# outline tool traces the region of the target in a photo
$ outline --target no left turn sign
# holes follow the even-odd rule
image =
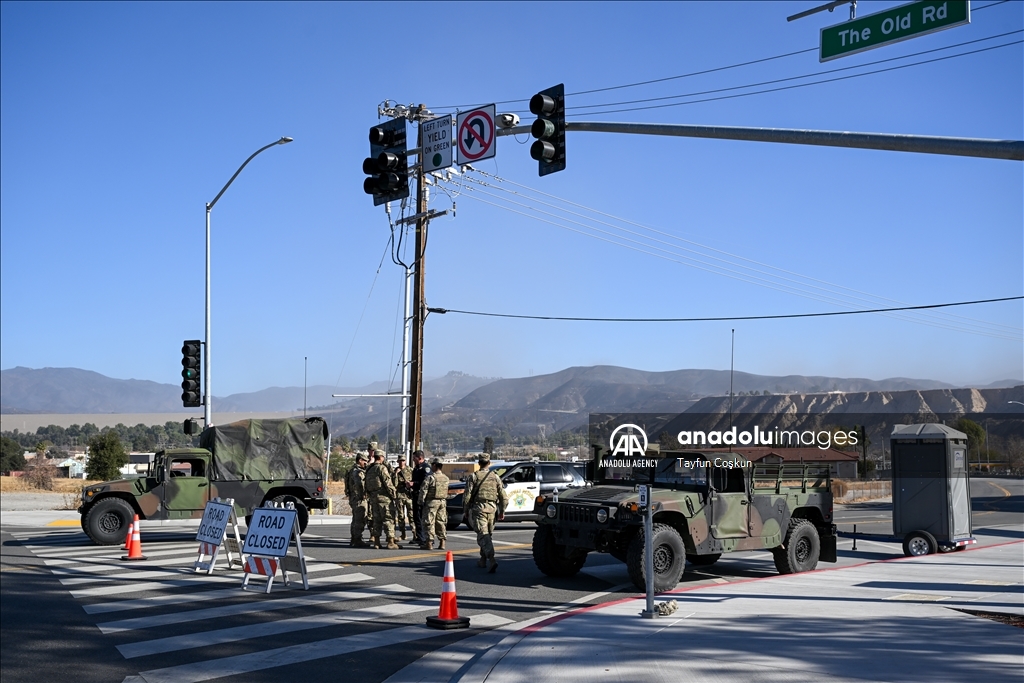
[[[496,153],[495,134],[495,105],[491,104],[468,112],[460,113],[457,119],[457,163],[462,164],[479,161],[494,157]]]

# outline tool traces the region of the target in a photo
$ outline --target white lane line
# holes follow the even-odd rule
[[[95,566],[51,568],[51,572],[55,574],[63,585],[77,585],[85,583],[112,580],[125,580],[154,578],[158,575],[165,576],[179,575],[184,576],[190,576],[194,575],[190,568],[173,569],[173,565],[193,565],[195,561],[195,555],[185,558],[152,562],[143,561],[133,562],[120,562]],[[132,571],[125,573],[99,573],[130,568]],[[307,563],[312,562],[314,558],[306,556]],[[307,564],[307,570],[315,565]],[[68,578],[59,578],[61,575]]]
[[[116,647],[126,659],[196,648],[331,626],[349,622],[356,622],[398,616],[437,609],[439,599],[428,600],[424,599],[400,603],[392,603],[342,612],[333,612],[240,626],[120,645]]]
[[[208,583],[241,582],[243,574],[239,573],[233,576],[210,576],[203,574],[196,574],[191,578],[159,582],[143,581],[135,584],[93,587],[70,592],[73,598],[95,597],[137,592],[152,591],[185,586],[196,586]],[[307,574],[322,571],[340,569],[339,565],[332,563],[307,565]],[[142,576],[138,578],[145,579],[149,577]]]
[[[117,550],[113,553],[108,549],[109,554],[92,556],[83,558],[79,557],[57,557],[53,559],[44,559],[44,563],[50,566],[57,566],[80,563],[85,564],[101,564],[115,562],[119,562],[121,557],[128,553],[124,550]],[[198,556],[198,546],[169,550],[147,551],[144,547],[143,554],[148,557]]]
[[[120,544],[113,546],[82,546],[74,547],[75,555],[92,557],[125,552]],[[198,551],[198,542],[182,542],[178,543],[149,543],[149,551],[164,551],[170,549],[183,551],[187,549]],[[54,557],[59,558],[68,556],[68,548],[60,548],[56,549],[50,547],[42,548],[38,546],[25,546],[41,557]]]
[[[381,648],[426,639],[439,637],[445,633],[425,626],[407,626],[342,637],[261,651],[141,672],[139,676],[147,683],[192,683],[305,662],[371,649]]]
[[[130,567],[139,569],[154,568],[160,569],[172,565],[192,564],[195,560],[197,555],[192,552],[189,556],[178,558],[165,558],[154,560],[130,561],[123,561],[118,558],[114,560],[84,564],[77,566],[67,566],[64,562],[58,565],[50,564],[58,561],[46,560],[43,563],[55,573],[81,576],[86,573],[97,573]]]
[[[209,608],[127,619],[98,624],[100,631],[105,634],[144,629],[178,623],[198,621],[257,612],[267,612],[295,607],[348,600],[380,597],[409,592],[413,589],[397,584],[389,584],[371,588],[336,591],[269,600],[265,600],[254,603],[239,603]]]
[[[83,610],[88,614],[104,614],[123,611],[142,609],[210,600],[229,598],[235,598],[259,600],[265,594],[260,592],[242,591],[237,586],[232,588],[186,593],[176,593],[124,600],[83,605]],[[369,580],[373,580],[371,576],[361,573],[353,573],[321,578],[317,579],[316,586],[320,587],[333,584]]]

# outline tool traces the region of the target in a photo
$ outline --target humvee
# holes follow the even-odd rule
[[[306,527],[309,509],[327,508],[325,485],[325,445],[328,434],[326,422],[320,417],[247,420],[207,428],[200,436],[200,448],[169,449],[156,452],[151,470],[146,477],[105,482],[82,488],[81,527],[95,544],[114,545],[124,541],[128,525],[136,514],[143,520],[201,519],[207,502],[215,498],[233,498],[236,514],[249,520],[253,510],[268,501],[295,503],[301,531]]]
[[[626,563],[631,581],[641,590],[645,590],[643,511],[639,506],[638,484],[654,483],[650,503],[653,507],[654,585],[657,592],[668,590],[678,584],[687,562],[695,566],[711,566],[725,553],[746,550],[771,550],[777,570],[783,574],[813,570],[819,561],[836,562],[836,533],[828,465],[751,463],[735,453],[689,451],[649,453],[656,461],[655,468],[605,467],[595,460],[595,485],[566,491],[554,496],[538,497],[535,510],[541,517],[532,543],[535,563],[542,572],[553,577],[573,577],[582,567],[589,552],[605,552]]]

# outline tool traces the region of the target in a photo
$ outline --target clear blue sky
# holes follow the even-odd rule
[[[382,100],[425,104],[437,113],[498,100],[500,111],[523,110],[533,92],[562,81],[569,93],[671,77],[817,47],[819,28],[845,20],[847,8],[787,23],[785,17],[819,3],[345,3],[4,3],[0,12],[0,222],[0,367],[80,367],[115,377],[179,383],[181,340],[203,337],[204,208],[249,153],[285,134],[296,142],[264,152],[248,166],[212,211],[214,395],[303,384],[303,357],[308,357],[309,383],[350,386],[394,376],[400,349],[401,270],[384,257],[390,226],[361,188],[368,133]],[[514,314],[609,317],[692,317],[797,313],[1017,296],[1024,290],[1024,166],[1021,162],[743,142],[569,133],[566,171],[538,179],[527,139],[499,138],[497,159],[480,164],[461,189],[449,183],[458,214],[432,222],[427,256],[427,297],[429,306]],[[730,329],[736,328],[736,368],[753,373],[927,378],[968,385],[1024,376],[1024,306],[1017,301],[922,314],[729,323],[633,324],[526,321],[450,314],[428,318],[425,357],[427,377],[458,370],[481,376],[517,377],[579,365],[612,364],[648,370],[729,367]],[[632,105],[576,110],[575,120],[691,123],[1024,140],[1024,49],[1017,45],[851,79],[751,96],[605,114]],[[814,51],[740,68],[569,98],[569,108],[694,93],[857,67],[816,77],[655,103],[686,102],[855,74],[1021,41],[1024,4],[975,2],[971,24],[821,65]],[[1008,36],[872,66],[860,66],[1009,32]],[[434,192],[431,209],[452,208],[450,195]],[[859,2],[861,16],[897,4]]]

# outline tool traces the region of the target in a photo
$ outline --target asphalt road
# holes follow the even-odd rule
[[[444,555],[404,545],[400,551],[353,550],[347,547],[347,525],[311,526],[302,539],[306,554],[311,557],[310,591],[275,584],[272,594],[239,591],[239,572],[218,572],[213,581],[182,571],[194,558],[194,531],[177,527],[144,532],[144,552],[152,559],[144,566],[119,562],[119,549],[96,549],[78,528],[0,528],[0,634],[0,673],[4,681],[166,681],[219,680],[241,683],[293,680],[315,683],[339,680],[383,681],[430,652],[490,628],[555,613],[569,605],[595,604],[635,593],[623,565],[607,555],[591,554],[580,575],[572,579],[549,579],[535,568],[529,547],[535,527],[532,523],[499,524],[495,537],[500,565],[495,575],[477,568],[475,536],[465,528],[449,534],[449,547],[454,553],[459,612],[472,618],[474,628],[467,631],[426,631],[423,617],[435,614],[442,585]],[[996,479],[972,481],[975,532],[983,545],[1024,538],[1024,481]],[[726,554],[715,566],[684,573],[683,584],[721,583],[776,574],[770,552]],[[840,530],[883,536],[891,534],[890,503],[870,502],[835,508]],[[850,537],[839,539],[839,567],[903,554],[898,541],[859,539],[857,552]]]

